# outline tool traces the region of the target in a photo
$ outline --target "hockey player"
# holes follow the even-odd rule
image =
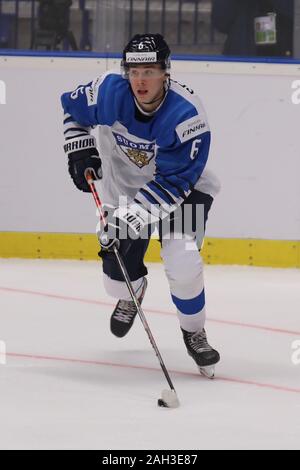
[[[147,286],[147,270],[143,261],[150,237],[144,235],[152,231],[153,223],[158,222],[161,245],[161,252],[173,302],[176,307],[185,345],[189,354],[195,361],[201,372],[210,377],[214,377],[214,366],[220,359],[219,353],[209,345],[204,327],[206,318],[203,273],[203,265],[199,252],[204,232],[199,237],[198,228],[182,227],[180,237],[174,223],[188,207],[192,207],[192,221],[195,226],[195,208],[203,207],[203,227],[218,187],[218,180],[205,168],[210,148],[210,131],[204,109],[199,99],[192,90],[170,79],[170,50],[164,38],[158,34],[145,34],[134,36],[125,48],[121,65],[121,74],[109,72],[86,85],[80,86],[74,91],[63,94],[65,149],[68,156],[69,172],[77,188],[85,192],[91,191],[85,177],[87,169],[91,172],[95,180],[100,180],[101,199],[114,210],[100,238],[104,285],[108,294],[119,299],[111,318],[111,332],[118,337],[126,336],[131,327],[137,313],[121,274],[112,249],[116,243],[122,255],[136,294],[142,303]],[[99,142],[100,158],[95,138],[89,133],[94,126],[99,126]],[[120,202],[120,196],[127,197],[126,204]],[[120,236],[125,227],[127,236]]]

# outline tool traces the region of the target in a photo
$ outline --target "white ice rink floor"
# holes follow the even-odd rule
[[[115,302],[104,294],[101,279],[101,266],[96,262],[0,260],[0,340],[6,343],[7,356],[6,365],[0,365],[0,449],[225,449],[300,449],[300,366],[292,363],[292,343],[300,338],[300,270],[288,270],[241,267],[206,267],[207,329],[209,342],[221,352],[222,360],[216,371],[216,380],[210,381],[199,376],[195,365],[186,352],[162,267],[158,264],[149,265],[149,286],[143,306],[153,333],[175,386],[182,407],[176,409],[157,408],[157,400],[166,384],[155,355],[138,317],[129,335],[122,339],[114,338],[109,330],[109,318]]]

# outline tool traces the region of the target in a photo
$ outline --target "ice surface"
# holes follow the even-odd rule
[[[208,319],[206,326],[209,342],[220,351],[222,358],[216,369],[216,379],[212,381],[201,377],[191,358],[186,353],[162,265],[149,265],[149,286],[143,306],[154,336],[175,386],[181,406],[176,409],[162,409],[157,406],[157,400],[167,384],[145,332],[138,318],[128,336],[122,339],[114,338],[109,330],[109,319],[115,301],[106,296],[102,286],[100,264],[94,262],[24,260],[0,260],[0,341],[6,342],[7,364],[0,366],[0,449],[230,449],[270,448],[275,449],[300,448],[300,366],[292,363],[292,342],[300,338],[300,271],[243,267],[223,267],[207,266],[205,270]]]

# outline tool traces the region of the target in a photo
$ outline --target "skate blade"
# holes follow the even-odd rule
[[[209,379],[214,379],[215,375],[215,366],[211,366],[201,367],[200,366],[198,367],[201,375]]]

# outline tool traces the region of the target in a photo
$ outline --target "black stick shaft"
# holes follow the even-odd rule
[[[123,275],[124,279],[133,301],[137,309],[139,316],[153,348],[159,361],[161,367],[167,381],[172,391],[176,392],[172,382],[172,381],[168,372],[165,365],[150,328],[143,311],[138,300],[134,291],[127,271],[122,258],[117,248],[114,246],[114,253],[118,262],[121,271]]]

